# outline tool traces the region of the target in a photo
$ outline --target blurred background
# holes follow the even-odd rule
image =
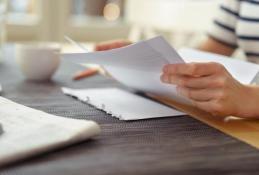
[[[35,41],[62,41],[65,34],[78,41],[87,42],[96,42],[120,38],[126,38],[135,41],[152,37],[160,34],[166,36],[169,41],[176,47],[189,46],[194,47],[203,40],[211,24],[212,19],[216,12],[219,0],[0,0],[0,3],[6,3],[7,7],[7,12],[5,20],[6,27],[5,38],[6,42]],[[4,33],[1,27],[2,33]]]

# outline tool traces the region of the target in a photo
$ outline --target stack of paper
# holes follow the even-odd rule
[[[90,138],[100,133],[100,128],[95,122],[91,121],[68,119],[52,115],[27,107],[21,105],[8,100],[4,98],[0,97],[0,124],[1,122],[3,127],[4,133],[0,137],[0,166],[35,155],[61,147],[62,147],[82,141]]]
[[[97,108],[106,112],[112,116],[117,118],[121,120],[135,120],[164,117],[185,115],[183,113],[178,111],[170,107],[168,107],[157,102],[151,100],[126,91],[115,88],[92,89],[78,90],[66,88],[62,88],[63,92],[68,95],[78,98],[81,101],[92,105]]]

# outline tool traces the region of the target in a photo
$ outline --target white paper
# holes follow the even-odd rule
[[[88,53],[79,53],[63,54],[64,59],[75,63],[82,64],[88,63],[93,64],[97,64],[101,65],[108,71],[110,75],[121,83],[129,87],[143,92],[150,93],[156,95],[168,97],[179,101],[187,103],[187,99],[177,93],[174,85],[165,84],[161,82],[160,77],[162,70],[163,66],[167,64],[184,63],[183,59],[177,53],[163,37],[157,37],[152,39],[145,41],[140,42],[129,46],[117,49],[107,51]]]
[[[243,83],[248,84],[252,81],[258,72],[259,68],[258,65],[242,61],[230,59],[230,58],[219,55],[188,49],[184,49],[179,52],[181,56],[161,37],[157,37],[152,39],[134,44],[126,47],[107,51],[88,53],[82,53],[64,54],[63,57],[72,62],[81,64],[86,63],[98,64],[104,67],[108,71],[110,75],[121,83],[133,89],[148,93],[173,99],[176,101],[184,103],[191,103],[188,99],[178,94],[174,85],[165,84],[160,81],[160,77],[163,66],[170,63],[171,64],[189,62],[207,62],[211,61],[223,64],[232,75],[236,79]]]
[[[100,128],[95,122],[82,120],[68,119],[61,117],[56,116],[27,107],[13,102],[4,98],[0,97],[0,124],[1,122],[3,127],[4,133],[0,137],[0,166],[35,155],[51,150],[88,139],[100,133]]]
[[[135,120],[155,118],[163,117],[176,116],[184,115],[184,113],[178,111],[172,108],[153,101],[129,92],[115,88],[109,88],[91,89],[79,90],[66,88],[62,88],[63,92],[68,95],[75,97],[81,101],[85,102],[92,105],[97,108],[102,110],[121,120]]]
[[[226,69],[230,72],[233,77],[242,83],[246,84],[250,84],[255,77],[259,70],[259,65],[240,60],[239,60],[216,54],[209,53],[191,49],[184,48],[186,49],[183,49],[179,50],[179,53],[182,57],[187,63],[192,62],[216,62],[221,64],[225,66]]]

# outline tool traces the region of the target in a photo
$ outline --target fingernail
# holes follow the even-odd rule
[[[166,64],[163,68],[163,72],[166,73],[168,72],[168,66]]]
[[[169,77],[166,75],[162,75],[161,80],[162,78],[162,82],[167,83],[169,82]]]
[[[176,86],[176,89],[177,93],[181,94],[181,87],[180,86]]]
[[[184,96],[185,96],[185,92],[182,87],[178,86],[176,87],[177,93],[178,93]]]

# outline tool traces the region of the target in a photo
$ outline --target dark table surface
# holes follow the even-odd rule
[[[259,152],[255,149],[200,122],[187,116],[155,119],[129,122],[120,121],[111,117],[103,112],[95,109],[88,105],[75,100],[62,94],[60,87],[64,86],[74,88],[113,87],[122,87],[118,83],[108,78],[100,76],[95,76],[82,81],[74,82],[70,79],[73,73],[84,68],[67,63],[63,63],[51,82],[39,83],[26,81],[19,71],[15,63],[12,48],[9,48],[4,62],[0,64],[0,82],[3,86],[4,91],[3,96],[21,104],[53,114],[69,118],[93,120],[99,123],[102,129],[102,133],[97,137],[91,140],[55,151],[11,165],[0,170],[0,175],[93,175],[118,175],[144,174],[150,175],[165,174],[259,174]]]

